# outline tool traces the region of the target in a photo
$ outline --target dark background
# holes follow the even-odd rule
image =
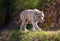
[[[32,9],[36,8],[40,10],[43,10],[45,15],[45,21],[42,23],[38,23],[39,26],[44,30],[59,30],[60,28],[60,0],[0,0],[0,29],[12,29],[19,28],[21,22],[20,18],[19,14],[20,16],[21,11],[25,10],[26,9]]]

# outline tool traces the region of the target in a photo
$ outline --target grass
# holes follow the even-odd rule
[[[32,31],[26,32],[22,31],[22,32],[18,30],[8,30],[10,31],[6,31],[0,32],[0,39],[1,37],[0,41],[1,41],[5,40],[3,41],[60,41],[60,31]],[[6,33],[7,32],[9,33]],[[6,37],[7,37],[7,38],[6,39]],[[2,39],[2,40],[1,40],[1,39]]]

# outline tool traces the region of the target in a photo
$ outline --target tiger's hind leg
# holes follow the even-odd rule
[[[21,24],[20,31],[28,31],[26,28],[27,23],[24,19]]]

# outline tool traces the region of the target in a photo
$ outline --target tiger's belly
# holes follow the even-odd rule
[[[28,14],[24,17],[27,23],[28,22],[30,25],[31,23],[34,19],[32,15],[30,14],[29,16]]]

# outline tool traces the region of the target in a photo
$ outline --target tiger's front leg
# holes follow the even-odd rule
[[[37,30],[41,31],[41,27],[40,29],[36,22],[32,22],[33,28],[32,26],[32,30]]]
[[[36,25],[35,29],[41,31],[41,28],[36,24],[39,22],[36,22],[35,25]]]

